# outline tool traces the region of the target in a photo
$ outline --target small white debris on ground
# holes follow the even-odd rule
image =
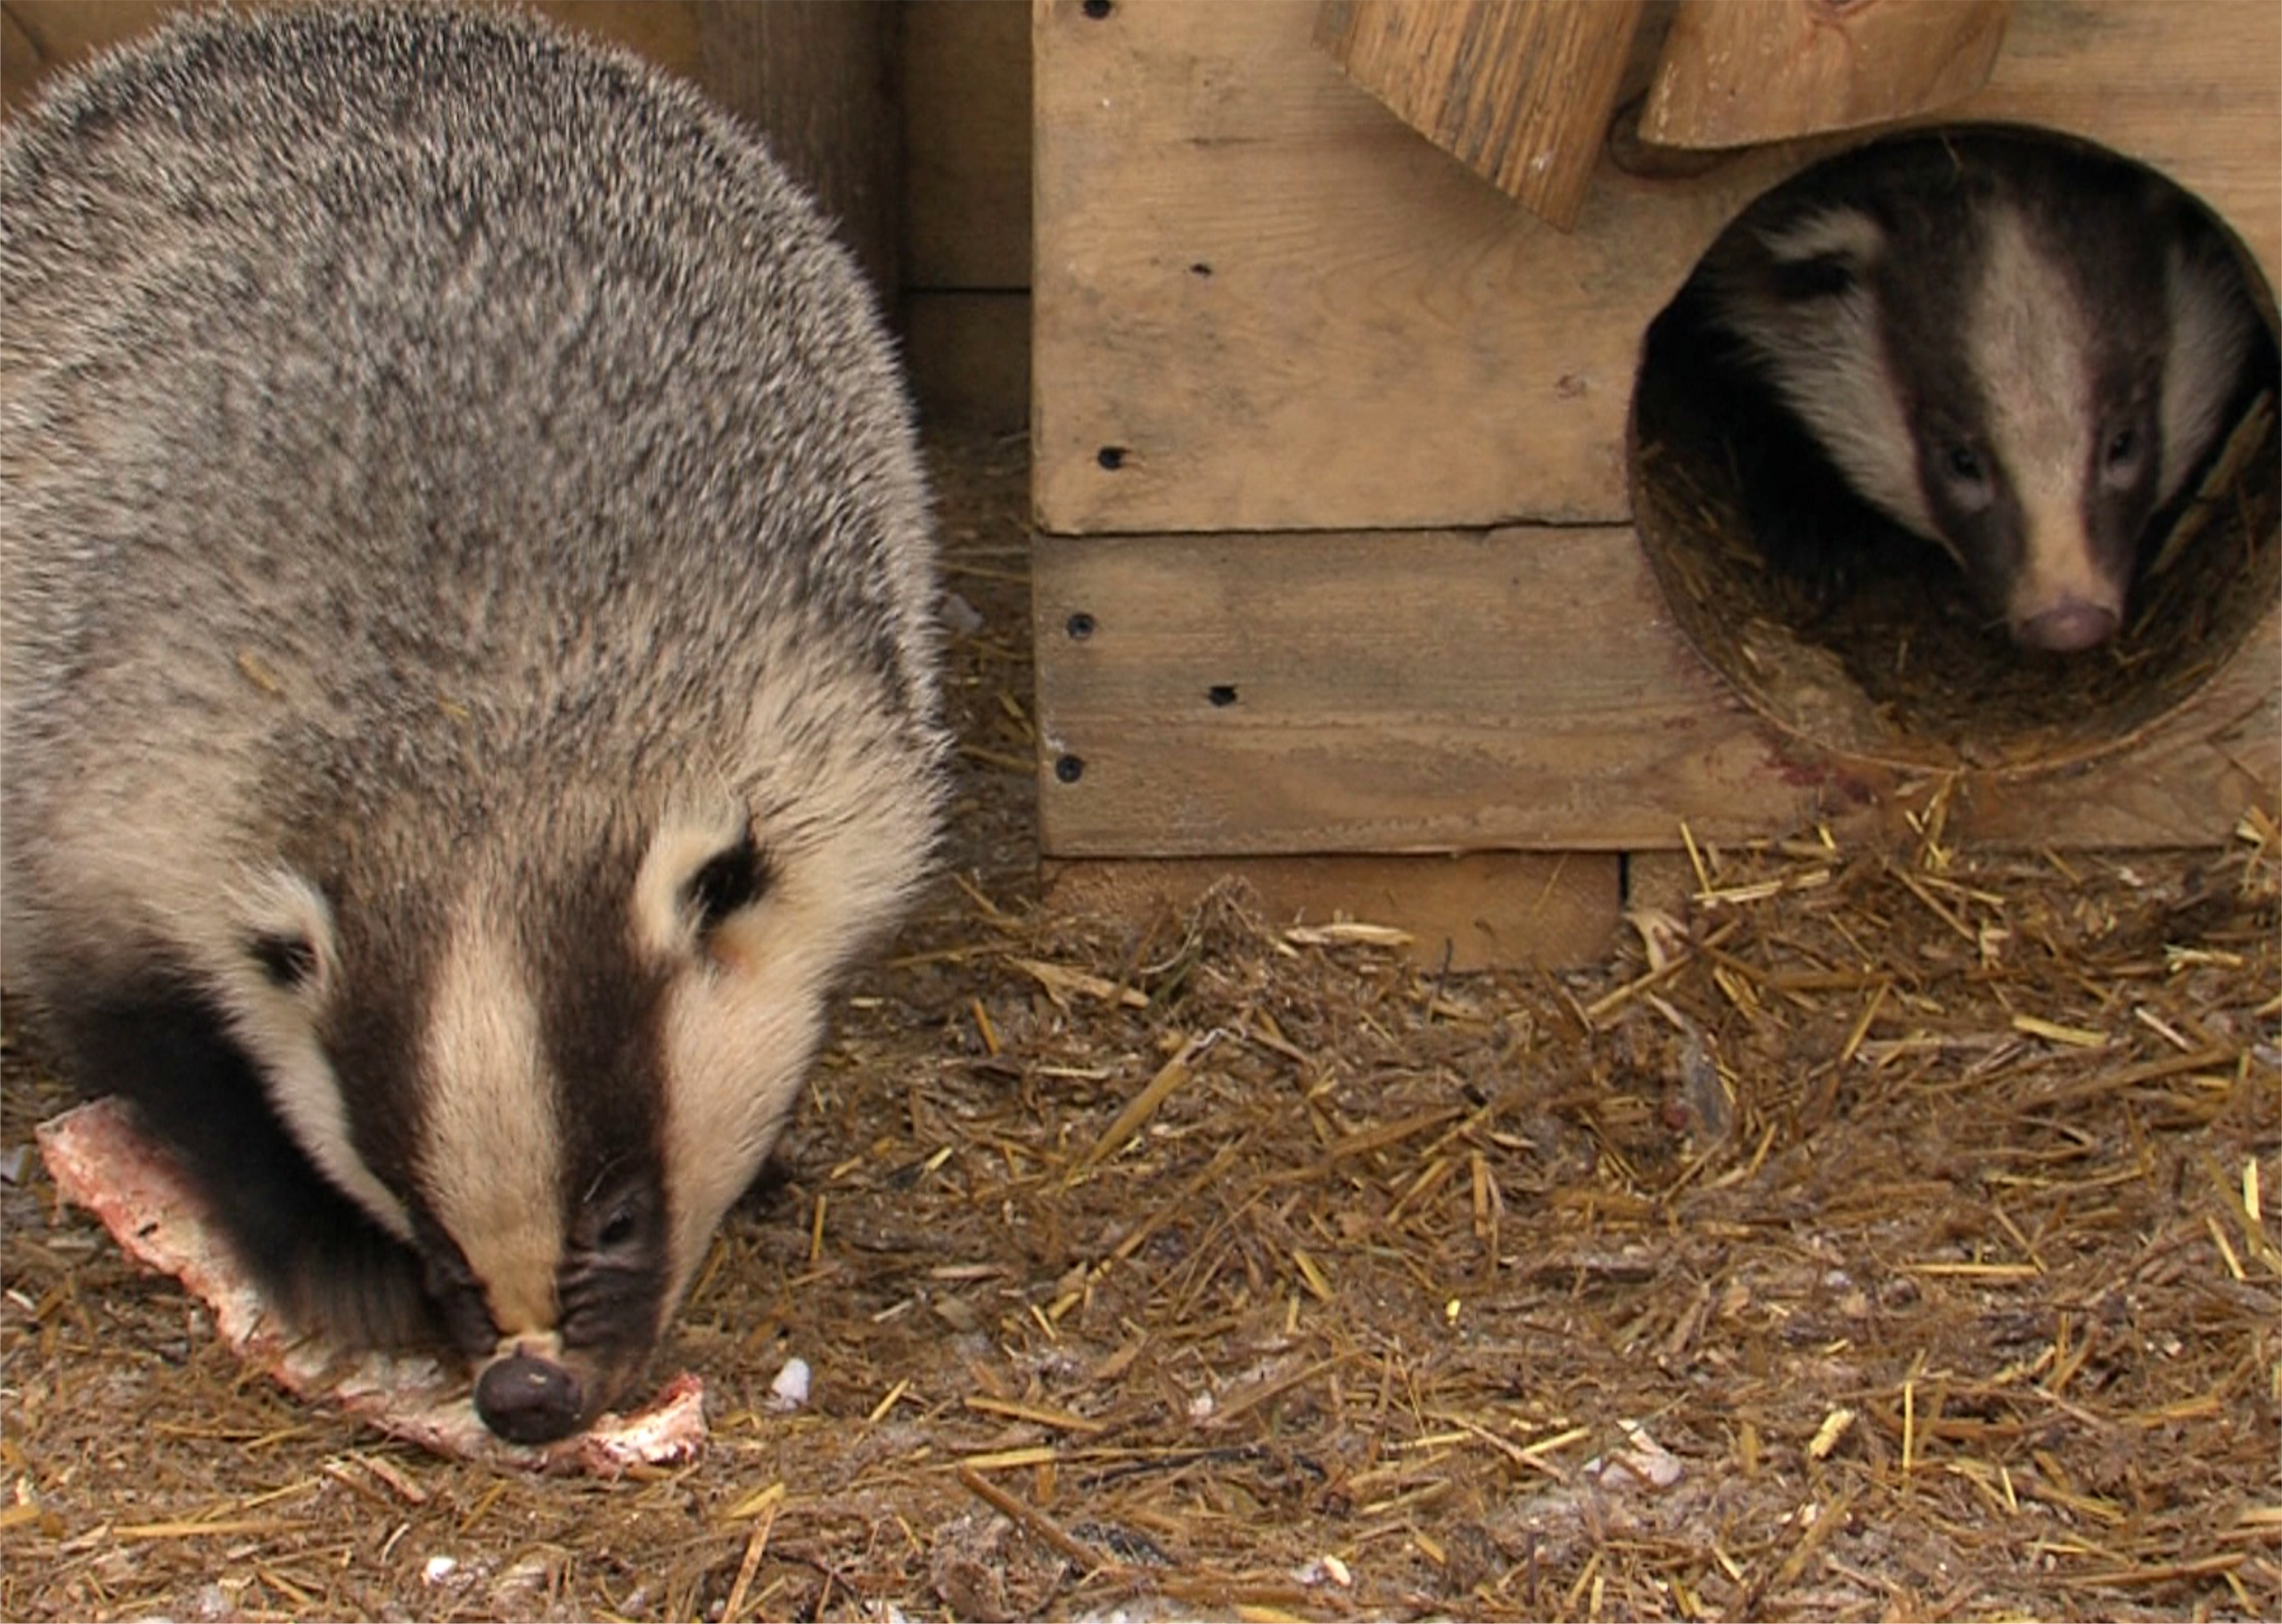
[[[799,1409],[806,1404],[809,1395],[811,1382],[811,1368],[804,1359],[795,1357],[787,1359],[772,1382],[768,1407],[772,1411],[785,1413]]]
[[[1660,1491],[1670,1489],[1682,1479],[1685,1470],[1682,1462],[1653,1439],[1642,1424],[1625,1419],[1617,1423],[1626,1438],[1625,1447],[1604,1457],[1596,1457],[1586,1464],[1584,1472],[1609,1489],[1648,1489]]]
[[[983,630],[987,623],[985,617],[957,592],[945,592],[940,600],[940,617],[945,628],[955,636],[973,636]]]

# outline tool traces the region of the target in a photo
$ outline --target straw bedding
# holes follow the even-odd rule
[[[1935,830],[1889,850],[1835,849],[1818,837],[1694,855],[1686,906],[1635,915],[1624,941],[1588,972],[1440,976],[1410,968],[1373,930],[1265,921],[1239,889],[1138,927],[1055,915],[1035,899],[1021,449],[972,442],[941,451],[963,765],[954,865],[923,915],[848,997],[806,1106],[768,1177],[734,1215],[661,1363],[706,1375],[713,1439],[697,1464],[570,1482],[433,1458],[284,1396],[234,1363],[174,1282],[135,1275],[82,1213],[58,1208],[29,1140],[63,1095],[11,1059],[4,1120],[6,1290],[0,1306],[0,1613],[13,1619],[1056,1617],[2271,1617],[2282,1612],[2281,1007],[2282,835],[2255,811],[2224,852],[2004,857],[1947,849]],[[774,1388],[789,1358],[813,1372],[806,1402],[787,1410]]]

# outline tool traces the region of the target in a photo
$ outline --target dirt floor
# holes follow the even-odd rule
[[[1818,841],[1707,853],[1685,917],[1646,915],[1590,972],[1433,977],[1355,932],[1294,936],[1227,893],[1143,929],[1055,915],[1035,899],[1022,447],[989,443],[942,456],[962,779],[953,869],[888,961],[856,987],[775,1175],[735,1212],[660,1366],[704,1375],[713,1440],[698,1464],[603,1480],[545,1480],[434,1458],[284,1396],[237,1366],[174,1283],[137,1275],[83,1214],[59,1209],[29,1137],[62,1095],[12,1064],[1,1129],[6,1289],[0,1308],[0,1615],[19,1620],[1416,1617],[2216,1618],[2282,1615],[2281,840],[2257,813],[2228,851],[2122,858],[1829,849]],[[771,1382],[795,1356],[815,1373],[805,1408],[772,1410]]]

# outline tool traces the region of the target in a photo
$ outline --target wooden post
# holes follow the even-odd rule
[[[1315,37],[1349,77],[1414,127],[1537,214],[1564,231],[1573,226],[1609,122],[1645,0],[1326,0],[1318,12]]]
[[[1961,101],[1988,83],[2005,31],[2010,0],[1680,0],[1639,124],[1640,137],[1654,144],[1695,148],[1732,147],[1872,125],[1921,114]]]

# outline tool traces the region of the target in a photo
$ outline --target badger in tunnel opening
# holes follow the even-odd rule
[[[2248,390],[2272,369],[2272,349],[2230,244],[2207,215],[2175,186],[2138,166],[2060,141],[1983,132],[1889,138],[1810,171],[1758,201],[1721,236],[1651,337],[1650,353],[1686,357],[1706,392],[1738,426],[1728,437],[1761,548],[1777,568],[1842,588],[1864,558],[1900,532],[1936,543],[1955,561],[1978,605],[2023,649],[2068,654],[2102,644],[2124,627],[2135,579]]]
[[[740,126],[641,62],[509,12],[359,4],[181,21],[62,80],[0,130],[0,954],[37,1054],[88,1093],[120,1093],[193,1179],[229,1243],[291,1324],[364,1347],[436,1346],[464,1361],[484,1423],[516,1443],[567,1437],[626,1397],[802,1087],[839,977],[899,919],[931,864],[941,791],[932,522],[905,390],[868,290],[813,207]]]

